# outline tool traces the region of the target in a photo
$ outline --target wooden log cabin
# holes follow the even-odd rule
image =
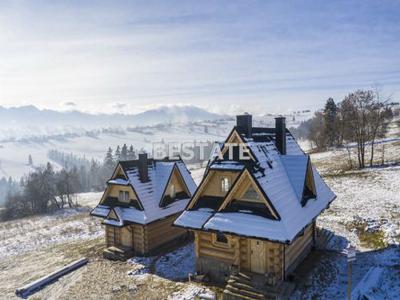
[[[197,273],[207,275],[213,281],[221,283],[226,282],[233,272],[244,274],[253,274],[252,278],[262,278],[260,286],[276,286],[285,281],[307,255],[313,246],[316,232],[315,220],[330,204],[336,197],[323,180],[311,163],[309,156],[304,153],[285,125],[285,117],[276,118],[276,128],[252,127],[252,115],[245,114],[237,117],[237,124],[220,147],[220,156],[210,159],[201,183],[189,204],[173,225],[194,231]],[[229,280],[232,291],[235,293],[234,280]]]
[[[139,154],[139,160],[123,161],[119,162],[111,178],[107,183],[107,187],[98,205],[91,211],[91,215],[104,219],[106,243],[107,247],[104,252],[105,257],[117,259],[124,259],[130,256],[151,254],[161,247],[178,239],[187,233],[185,229],[173,227],[172,223],[185,208],[196,189],[196,185],[184,163],[181,159],[165,159],[161,160],[149,159],[146,154]]]

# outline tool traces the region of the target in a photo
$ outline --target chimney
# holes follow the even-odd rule
[[[276,118],[275,119],[275,133],[276,131],[275,143],[278,150],[281,154],[282,155],[286,155],[286,130],[285,117],[278,117]]]
[[[139,171],[139,175],[141,182],[146,182],[149,180],[148,177],[148,168],[147,163],[148,165],[148,160],[147,153],[139,153],[139,162],[138,167]]]
[[[237,128],[239,133],[245,134],[246,138],[251,138],[252,136],[252,115],[245,113],[246,114],[236,116],[237,124]]]

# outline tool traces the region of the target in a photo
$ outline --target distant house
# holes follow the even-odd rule
[[[309,156],[302,151],[294,138],[285,126],[285,117],[276,118],[276,128],[252,127],[252,115],[237,116],[237,124],[220,148],[224,159],[217,158],[210,160],[201,183],[186,209],[173,225],[194,231],[198,274],[207,274],[212,281],[225,282],[230,278],[225,292],[232,295],[239,292],[248,282],[257,278],[258,286],[276,286],[285,281],[310,251],[315,242],[316,227],[315,220],[329,205],[336,197],[312,165]],[[247,274],[240,285],[238,274]],[[244,151],[240,151],[238,144],[245,144]],[[238,154],[247,152],[248,160]],[[232,151],[229,158],[229,147]]]
[[[183,161],[179,159],[175,160],[166,159],[162,160],[148,159],[147,154],[139,154],[139,160],[121,161],[116,168],[98,205],[91,211],[91,215],[103,218],[107,248],[104,253],[107,257],[113,258],[133,256],[133,254],[146,255],[186,234],[186,230],[171,226],[179,213],[183,211],[196,189],[196,185],[193,180]]]

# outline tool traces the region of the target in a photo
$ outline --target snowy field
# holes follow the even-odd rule
[[[187,282],[187,274],[194,272],[194,256],[193,245],[189,244],[165,255],[143,259],[136,257],[126,263],[112,262],[101,259],[101,252],[104,246],[104,233],[99,219],[89,217],[88,212],[100,199],[101,193],[78,194],[76,200],[82,206],[75,209],[66,209],[56,213],[0,223],[0,299],[15,299],[15,289],[50,272],[82,256],[88,257],[90,261],[88,265],[64,277],[58,281],[31,296],[32,299],[192,299],[197,295],[212,295],[221,291],[217,289]],[[381,278],[381,286],[374,290],[374,299],[396,299],[400,293],[400,192],[400,166],[393,165],[380,168],[368,168],[362,171],[338,172],[338,164],[342,164],[346,156],[346,151],[331,151],[324,153],[314,154],[310,157],[323,172],[326,180],[338,197],[318,220],[318,225],[335,233],[326,251],[315,251],[300,268],[296,280],[298,285],[291,299],[345,299],[347,276],[347,262],[341,251],[350,242],[357,247],[357,259],[354,265],[354,288],[371,267],[381,267],[383,271]],[[392,162],[400,158],[400,144],[393,141],[386,143],[386,158]],[[192,174],[198,184],[201,179],[204,169],[192,170]]]
[[[34,167],[42,165],[48,161],[47,154],[49,150],[56,149],[61,152],[72,153],[78,156],[103,160],[108,147],[115,149],[118,145],[122,146],[123,144],[132,145],[137,149],[144,149],[151,153],[154,143],[164,142],[169,143],[223,141],[235,124],[235,117],[229,119],[221,120],[166,124],[143,127],[132,127],[128,131],[126,127],[112,128],[112,134],[110,128],[100,128],[87,131],[83,128],[66,128],[58,132],[48,133],[39,131],[35,136],[28,127],[30,135],[24,134],[24,128],[18,128],[19,130],[12,134],[13,140],[9,138],[10,131],[0,127],[0,176],[18,178],[32,170],[32,166],[28,165],[28,155],[32,155]],[[298,112],[287,115],[287,127],[297,127],[302,121],[311,117],[312,112]],[[255,126],[274,126],[274,114],[264,116],[254,116],[253,122]],[[57,163],[53,162],[56,168],[60,167]]]
[[[51,139],[41,142],[32,142],[25,140],[10,142],[0,142],[0,177],[10,177],[18,178],[33,169],[28,164],[28,155],[32,155],[34,166],[44,165],[48,160],[47,155],[49,150],[55,149],[67,153],[72,153],[80,157],[85,157],[89,159],[94,158],[98,160],[103,160],[109,146],[115,149],[118,145],[122,146],[125,142],[128,145],[132,144],[137,149],[144,149],[151,153],[153,147],[153,143],[168,142],[173,143],[192,142],[196,141],[201,142],[205,142],[218,140],[223,140],[229,132],[233,124],[232,122],[228,122],[219,124],[213,123],[200,122],[192,125],[182,124],[166,125],[162,127],[150,127],[136,131],[122,131],[119,133],[102,133],[96,136],[84,135],[75,137]],[[57,163],[53,162],[57,169]]]
[[[347,283],[347,260],[341,252],[350,243],[357,247],[357,259],[353,266],[353,287],[354,289],[371,267],[380,267],[383,271],[376,288],[371,290],[372,299],[399,299],[400,289],[400,166],[392,166],[376,168],[370,168],[360,171],[339,172],[344,163],[347,154],[338,150],[314,154],[310,157],[325,174],[325,180],[338,197],[332,204],[318,219],[317,225],[331,231],[335,234],[328,244],[328,251],[318,251],[309,258],[298,271],[298,287],[291,299],[345,299]],[[386,158],[391,162],[400,161],[400,145],[397,141],[386,142]],[[363,288],[368,289],[368,285]]]

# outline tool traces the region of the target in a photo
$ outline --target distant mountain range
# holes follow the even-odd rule
[[[166,106],[155,109],[148,110],[138,114],[93,114],[76,111],[63,112],[46,109],[42,110],[32,106],[26,106],[7,108],[0,106],[0,128],[11,128],[31,126],[36,127],[74,127],[91,128],[111,126],[140,126],[153,125],[161,123],[212,120],[224,118],[228,116],[209,112],[201,108],[194,106]]]

